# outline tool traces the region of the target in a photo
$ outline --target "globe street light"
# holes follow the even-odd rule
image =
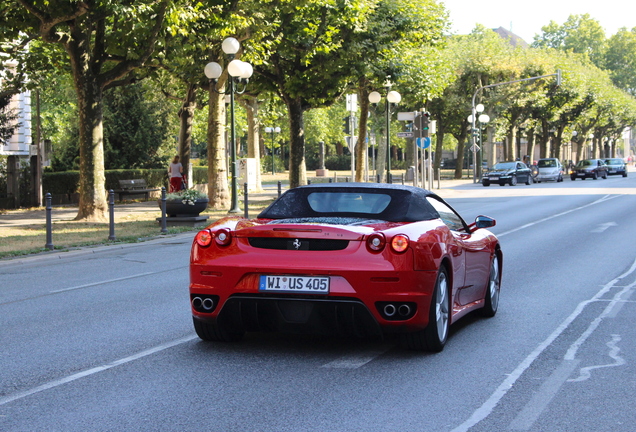
[[[393,107],[401,101],[401,96],[399,92],[391,90],[392,84],[388,75],[383,87],[386,89],[385,107],[386,121],[386,138],[387,160],[387,183],[392,183],[391,168],[391,157],[390,134],[391,107]],[[381,93],[374,91],[368,95],[369,102],[375,107],[381,100]]]
[[[240,213],[241,210],[238,204],[238,190],[237,179],[235,119],[235,112],[234,108],[235,94],[242,94],[245,90],[247,84],[253,73],[253,67],[248,63],[234,58],[240,47],[240,43],[235,38],[229,37],[222,42],[222,50],[227,55],[230,60],[227,66],[227,71],[229,75],[229,89],[225,89],[221,91],[216,88],[219,79],[223,71],[222,66],[215,62],[210,62],[205,66],[204,71],[207,78],[214,81],[213,90],[220,94],[228,94],[230,98],[231,127],[230,150],[231,184],[231,194],[232,198],[231,207],[228,213]],[[242,90],[237,90],[237,84],[245,84]]]
[[[274,152],[274,143],[275,145],[274,137],[274,133],[280,133],[282,128],[278,127],[265,127],[265,132],[267,133],[271,133],[271,147],[272,169],[272,175],[275,175]]]

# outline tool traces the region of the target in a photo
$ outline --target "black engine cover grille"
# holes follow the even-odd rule
[[[256,237],[251,237],[247,239],[252,247],[265,249],[288,250],[330,251],[345,249],[349,245],[349,240],[315,239],[304,239],[300,238],[296,239],[284,238]]]

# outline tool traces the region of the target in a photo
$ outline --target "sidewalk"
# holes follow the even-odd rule
[[[42,208],[19,210],[11,210],[6,213],[0,215],[0,228],[11,226],[15,227],[42,224],[46,222],[46,209]],[[160,210],[156,200],[149,200],[151,201],[127,203],[115,203],[115,213],[117,218],[137,214],[153,212],[157,213],[155,217],[160,217]],[[77,205],[64,205],[62,206],[53,206],[51,213],[51,217],[52,221],[71,221],[76,217],[78,210]],[[248,198],[249,202],[254,202],[275,199],[278,195],[278,186],[275,184],[264,184],[262,192],[253,192],[249,193]],[[442,180],[440,183],[440,190],[437,189],[437,182],[434,183],[433,193],[440,193],[442,189],[447,193],[458,187],[468,187],[473,186],[472,179],[463,179],[461,180]],[[282,183],[282,192],[286,191],[288,187],[287,183]],[[243,198],[241,195],[239,205],[243,208]],[[250,214],[251,218],[256,215]]]

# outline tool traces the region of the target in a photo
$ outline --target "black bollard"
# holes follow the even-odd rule
[[[278,198],[280,198],[282,191],[282,185],[281,181],[278,181]]]
[[[55,248],[52,242],[52,226],[51,213],[52,209],[51,205],[52,197],[50,193],[46,193],[45,197],[46,209],[46,241],[45,248],[52,250]]]
[[[165,234],[167,231],[166,209],[166,188],[162,186],[161,191],[161,228],[160,232]]]
[[[109,232],[108,241],[112,241],[116,240],[115,234],[114,221],[114,192],[113,190],[109,190],[109,204],[108,202],[109,208]]]
[[[248,199],[248,183],[244,183],[244,215],[245,219],[249,219]]]

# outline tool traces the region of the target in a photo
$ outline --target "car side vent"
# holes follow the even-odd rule
[[[251,237],[247,239],[252,247],[265,249],[288,250],[299,250],[322,251],[343,250],[348,246],[349,242],[348,240],[314,239],[292,238],[283,238]]]

